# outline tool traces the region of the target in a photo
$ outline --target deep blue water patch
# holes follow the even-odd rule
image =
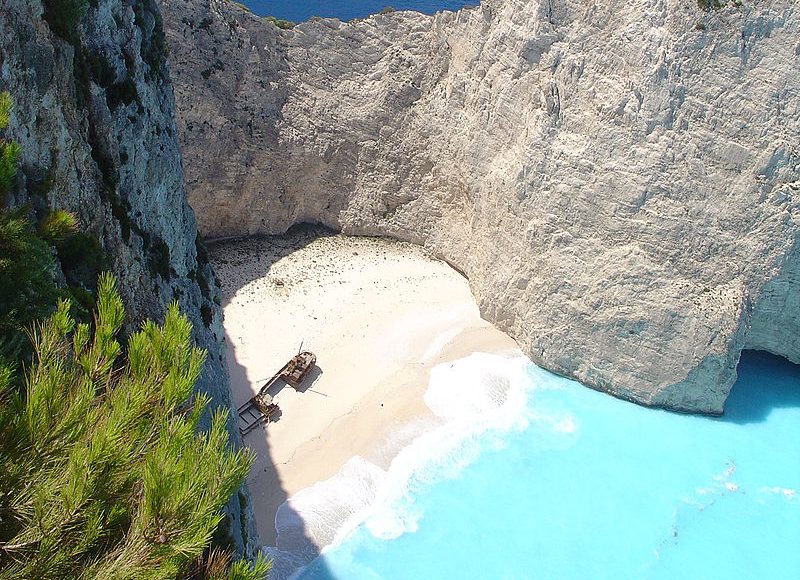
[[[322,0],[311,0],[307,1],[297,0],[243,0],[242,2],[254,13],[260,16],[273,16],[280,19],[285,19],[295,22],[301,22],[307,20],[313,16],[331,17],[346,21],[355,18],[362,18],[379,12],[389,5],[396,10],[413,10],[428,14],[432,14],[442,10],[457,10],[466,6],[474,6],[478,4],[478,0]]]
[[[739,377],[728,398],[725,414],[719,420],[745,424],[766,421],[773,410],[800,408],[800,366],[793,364],[782,358],[764,352],[744,351],[738,370]],[[763,380],[766,376],[770,380]]]

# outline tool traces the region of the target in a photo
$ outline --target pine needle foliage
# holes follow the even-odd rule
[[[8,211],[4,207],[7,195],[12,187],[17,170],[21,149],[18,143],[0,138],[0,376],[13,376],[14,362],[24,356],[28,342],[23,331],[23,325],[48,313],[56,298],[56,288],[53,276],[54,263],[47,244],[33,235],[23,210]],[[8,92],[0,92],[0,131],[5,130],[10,122],[13,100]]]
[[[256,561],[252,564],[244,560],[237,561],[232,564],[228,574],[229,580],[253,580],[266,578],[271,568],[271,564],[269,560],[263,553],[259,552]]]
[[[53,306],[61,292],[56,285],[55,274],[56,267],[54,257],[49,245],[34,233],[23,208],[11,211],[0,210],[0,364],[4,358],[8,361],[25,359],[30,351],[30,344],[25,329],[35,320],[44,317],[52,312]]]
[[[56,246],[63,244],[65,240],[77,234],[77,222],[74,216],[70,213],[64,210],[54,210],[47,215],[39,224],[38,229],[38,236]]]
[[[254,578],[265,578],[270,571],[270,562],[261,552],[253,564],[244,560],[233,562],[229,552],[217,548],[213,548],[206,551],[202,557],[195,560],[185,576],[187,580],[203,579],[220,580],[224,578],[230,580],[250,580]]]
[[[54,314],[31,331],[36,356],[25,374],[25,389],[12,389],[9,376],[0,371],[0,579],[37,578],[121,579],[126,578],[174,578],[182,574],[207,551],[213,532],[222,519],[220,509],[245,478],[254,458],[249,450],[232,451],[228,446],[226,411],[212,410],[210,429],[198,433],[199,420],[208,407],[208,396],[192,393],[206,354],[190,344],[191,324],[174,303],[168,308],[163,326],[148,321],[129,340],[125,356],[116,338],[124,321],[124,309],[113,278],[105,273],[100,277],[94,325],[75,324],[68,301],[60,300]],[[244,580],[263,578],[269,566],[262,558],[254,566],[240,561],[229,566],[228,577]]]
[[[5,129],[8,125],[10,121],[10,114],[13,107],[13,101],[11,95],[6,91],[0,93],[0,129]]]
[[[19,144],[12,141],[10,142],[0,139],[0,205],[4,205],[6,196],[10,190],[17,172],[18,166],[18,161],[21,154],[21,148]],[[0,130],[5,130],[10,122],[11,113],[13,106],[13,100],[8,92],[0,92]]]
[[[9,191],[17,173],[18,165],[18,160],[21,153],[21,149],[19,144],[14,142],[0,144],[0,202],[4,202],[5,198]]]
[[[0,368],[17,367],[29,357],[31,350],[26,330],[34,320],[44,318],[52,312],[58,297],[68,295],[78,298],[74,303],[75,312],[88,319],[94,301],[79,298],[87,294],[82,285],[83,280],[95,281],[104,262],[101,250],[95,240],[79,232],[75,216],[63,210],[54,210],[45,216],[36,229],[28,217],[29,210],[23,207],[11,210],[4,208],[6,195],[11,191],[16,173],[21,149],[18,143],[0,139]],[[0,131],[7,128],[14,102],[8,92],[1,92],[0,97]],[[59,265],[66,278],[68,288],[59,288],[58,277]],[[83,275],[83,279],[77,279],[76,272]]]

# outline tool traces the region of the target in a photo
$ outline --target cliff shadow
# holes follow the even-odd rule
[[[270,252],[263,255],[261,262],[268,272],[270,266],[277,261],[303,248],[319,238],[336,236],[339,232],[318,223],[305,222],[292,226],[285,234],[277,235],[237,236],[227,237],[207,238],[203,240],[212,255],[212,264],[242,263],[242,261],[229,256],[223,257],[220,253],[227,248],[238,247],[244,244],[251,248],[261,245],[269,244]],[[252,276],[242,278],[237,285],[242,286],[259,278],[258,272],[249,272]]]
[[[786,359],[763,351],[743,351],[738,367],[738,378],[732,389],[726,402],[724,415],[717,420],[741,424],[745,424],[765,421],[772,411],[783,408],[793,408],[800,407],[800,366],[792,363]]]
[[[303,516],[292,508],[287,502],[289,495],[282,482],[274,461],[269,439],[269,424],[255,429],[243,437],[243,443],[255,453],[257,458],[247,478],[259,533],[264,551],[273,562],[268,580],[284,580],[290,578],[299,568],[313,562],[321,553],[307,532]],[[245,368],[229,353],[228,358],[234,404],[239,407],[249,399],[249,394],[232,386],[249,384]],[[313,578],[318,579],[335,578],[320,561],[315,566]],[[293,417],[288,417],[279,410],[270,422],[291,421]],[[279,509],[283,525],[279,535],[276,529]],[[231,340],[226,331],[226,341]]]
[[[258,427],[243,437],[244,444],[256,453],[257,459],[247,479],[259,533],[264,549],[273,562],[269,580],[282,580],[290,577],[301,567],[315,560],[321,554],[307,528],[303,515],[294,510],[287,502],[289,495],[278,471],[268,425]],[[236,292],[251,282],[263,278],[275,262],[299,250],[320,237],[333,235],[335,233],[319,226],[305,224],[294,228],[285,236],[216,240],[207,241],[212,263],[218,276],[223,293],[223,308],[227,307]],[[225,329],[226,351],[233,404],[237,409],[251,398],[269,377],[253,381],[248,376],[248,369],[239,362],[236,351],[237,337],[232,337],[227,325]],[[296,390],[301,393],[314,393],[314,384],[324,371],[317,365]],[[288,426],[293,421],[302,421],[302,417],[279,411],[273,418],[273,422]],[[314,565],[313,578],[334,578],[322,561]],[[267,391],[274,396],[291,387],[280,379]],[[286,360],[268,361],[270,367],[279,368]],[[226,279],[224,273],[235,268],[237,276]],[[260,244],[269,245],[269,252],[257,252]],[[241,253],[236,250],[242,245],[248,246]],[[253,263],[254,251],[258,259]],[[280,523],[276,523],[280,509]]]

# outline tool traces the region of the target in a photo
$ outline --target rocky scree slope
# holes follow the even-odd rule
[[[800,363],[800,233],[800,7],[792,0],[745,1],[706,12],[693,0],[612,0],[586,1],[486,0],[477,8],[429,16],[403,11],[347,23],[318,18],[284,31],[225,0],[172,0],[161,2],[171,54],[188,195],[204,236],[280,233],[297,222],[316,221],[351,234],[383,235],[422,244],[467,274],[484,316],[512,335],[537,364],[638,403],[691,412],[722,413],[742,348],[764,349]]]
[[[174,102],[166,59],[166,49],[159,10],[152,0],[99,0],[91,2],[79,34],[66,39],[53,32],[43,17],[41,0],[4,0],[0,16],[0,90],[10,92],[15,103],[8,136],[22,144],[22,164],[12,205],[28,204],[39,214],[55,208],[71,211],[77,218],[82,231],[99,242],[117,279],[127,310],[127,332],[134,330],[144,318],[162,319],[168,303],[176,298],[193,323],[195,342],[209,353],[198,387],[211,395],[215,404],[230,407],[218,288],[197,234],[193,212],[186,203],[182,165],[174,117]],[[227,505],[227,527],[221,540],[247,556],[260,547],[246,487]],[[230,429],[233,444],[241,444],[236,429]]]

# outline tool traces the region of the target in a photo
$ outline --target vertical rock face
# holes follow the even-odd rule
[[[800,215],[800,14],[794,0],[733,3],[717,11],[701,11],[695,0],[581,1],[484,0],[480,7],[431,17],[404,11],[347,23],[317,18],[286,32],[224,0],[172,0],[162,3],[174,68],[181,142],[187,166],[187,190],[203,233],[210,236],[281,232],[299,221],[318,221],[353,234],[386,235],[423,244],[467,273],[485,316],[513,335],[536,363],[636,402],[687,411],[721,413],[742,347],[762,348],[798,361],[798,219]]]
[[[182,166],[174,118],[174,106],[160,15],[153,0],[100,0],[90,4],[79,35],[67,41],[54,33],[44,19],[40,0],[4,0],[0,16],[0,90],[10,91],[15,103],[9,134],[23,146],[23,158],[16,204],[28,203],[41,212],[53,207],[75,213],[83,231],[96,239],[107,254],[128,311],[127,329],[133,331],[144,318],[161,319],[169,302],[176,299],[193,322],[195,342],[209,353],[198,388],[210,393],[216,404],[230,407],[217,285],[197,237],[194,215],[186,202]],[[227,538],[240,553],[251,553],[259,545],[246,488],[229,503]],[[238,444],[238,432],[231,437]]]

